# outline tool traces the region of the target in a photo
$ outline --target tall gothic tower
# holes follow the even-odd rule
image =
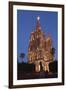
[[[29,41],[28,52],[27,59],[28,57],[28,63],[34,63],[35,65],[35,70],[36,72],[40,72],[41,70],[41,66],[42,68],[42,70],[50,72],[49,71],[49,63],[53,61],[53,57],[51,53],[52,44],[52,40],[50,36],[46,37],[45,33],[43,31],[42,33],[40,22],[40,17],[37,17],[37,19],[36,30],[33,32],[31,32]]]

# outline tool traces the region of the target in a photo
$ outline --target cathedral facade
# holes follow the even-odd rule
[[[51,52],[52,46],[52,40],[50,36],[46,37],[45,32],[42,32],[40,22],[40,17],[37,17],[37,23],[35,31],[31,32],[29,40],[28,53],[27,57],[28,59],[28,63],[32,63],[35,64],[35,70],[36,72],[40,72],[41,70],[46,71],[50,72],[49,71],[49,63],[53,61],[53,56]]]

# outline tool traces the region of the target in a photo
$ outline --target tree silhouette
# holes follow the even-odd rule
[[[25,56],[25,53],[21,53],[20,56],[22,63]]]
[[[55,48],[53,47],[52,46],[51,53],[54,57],[55,52]]]

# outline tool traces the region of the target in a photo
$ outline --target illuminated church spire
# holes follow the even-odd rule
[[[38,15],[37,20],[36,27],[36,31],[31,32],[30,36],[30,40],[28,49],[28,53],[27,57],[28,59],[28,63],[33,63],[35,66],[35,70],[36,72],[40,72],[41,70],[41,68],[40,61],[42,64],[43,71],[48,71],[49,73],[49,63],[53,61],[53,56],[51,52],[52,42],[51,42],[52,40],[49,35],[46,39],[46,35],[42,32],[40,22],[40,18]]]
[[[40,21],[40,17],[38,15],[37,20],[36,31],[40,31],[41,30]]]

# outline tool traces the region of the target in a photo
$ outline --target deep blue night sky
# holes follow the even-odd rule
[[[19,58],[20,53],[25,53],[24,63],[25,62],[27,62],[27,53],[29,42],[30,33],[33,31],[35,31],[36,25],[36,23],[37,19],[36,19],[38,15],[40,18],[40,22],[42,31],[44,31],[47,36],[50,32],[50,34],[52,38],[52,43],[54,48],[56,49],[55,53],[55,57],[57,60],[58,54],[57,56],[58,52],[58,44],[57,46],[58,42],[57,44],[58,40],[58,35],[57,30],[58,32],[58,25],[57,27],[58,23],[58,20],[57,22],[58,18],[58,13],[57,12],[43,11],[38,11],[24,10],[17,10],[17,50],[18,62],[21,62],[20,56]]]

